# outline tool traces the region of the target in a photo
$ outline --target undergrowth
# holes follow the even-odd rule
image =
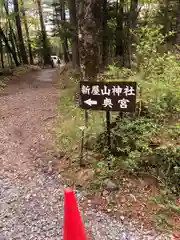
[[[39,66],[35,65],[22,65],[18,67],[16,67],[13,69],[7,68],[1,69],[0,74],[0,91],[4,89],[6,87],[13,76],[17,78],[21,77],[23,74],[33,71],[38,71],[42,69]]]
[[[164,39],[158,29],[141,28],[138,33],[142,40],[137,47],[138,62],[137,63],[138,68],[136,72],[129,70],[127,76],[127,70],[116,66],[110,66],[106,74],[121,80],[124,74],[127,81],[136,81],[138,85],[137,107],[136,111],[133,115],[125,114],[121,118],[117,117],[115,122],[112,125],[111,132],[112,140],[111,165],[112,169],[123,168],[133,172],[145,172],[158,179],[162,185],[170,188],[173,193],[180,194],[180,188],[180,125],[179,121],[180,113],[180,87],[179,83],[180,67],[175,55],[168,53],[161,54],[157,51],[157,47]],[[106,151],[103,146],[106,136],[106,132],[103,132],[97,140],[96,149],[102,152]]]
[[[67,181],[67,185],[79,186],[79,181],[81,189],[85,188],[89,193],[97,193],[99,189],[104,189],[103,184],[105,179],[110,179],[121,188],[125,178],[134,179],[149,178],[155,181],[150,188],[154,186],[158,191],[154,193],[149,193],[147,189],[142,189],[142,200],[145,204],[157,228],[176,229],[175,223],[179,216],[180,211],[178,199],[180,192],[180,88],[179,80],[180,72],[180,67],[177,56],[169,52],[163,54],[158,52],[158,45],[162,45],[163,39],[160,33],[159,29],[143,28],[138,30],[137,35],[140,40],[137,47],[137,57],[134,65],[137,68],[132,70],[121,68],[115,64],[108,66],[108,70],[99,76],[99,80],[108,81],[136,81],[138,86],[136,111],[132,114],[124,113],[111,113],[111,151],[109,151],[107,144],[107,136],[106,129],[105,112],[95,111],[88,111],[88,124],[85,123],[85,118],[84,111],[78,107],[78,96],[80,75],[78,71],[72,70],[71,66],[67,65],[60,73],[60,94],[58,106],[58,110],[59,116],[56,130],[57,136],[57,145],[59,150],[65,152],[66,156],[65,160],[69,166],[63,173]],[[86,169],[80,167],[80,156],[82,141],[83,139],[88,151],[84,151],[83,157]],[[150,202],[154,202],[158,210],[153,210],[149,205],[149,200],[147,196],[151,196]],[[130,189],[130,192],[136,196],[136,189]],[[127,185],[125,190],[129,189],[129,185]],[[87,176],[89,171],[91,177]],[[155,184],[159,182],[159,187]]]
[[[57,141],[58,147],[62,150],[67,153],[74,153],[74,151],[79,152],[79,148],[81,147],[82,137],[82,133],[85,132],[85,141],[87,141],[90,135],[91,140],[96,139],[98,135],[103,131],[105,118],[104,113],[100,112],[89,112],[88,122],[86,125],[85,119],[85,115],[83,110],[79,108],[78,103],[77,95],[78,89],[78,78],[80,77],[78,73],[72,69],[70,65],[67,65],[65,70],[62,70],[62,74],[60,74],[60,88],[61,88],[59,101],[58,106],[58,111],[59,115],[57,129],[56,128],[57,137]]]
[[[117,169],[123,169],[133,173],[145,173],[157,179],[163,187],[168,187],[170,190],[178,195],[180,192],[180,129],[179,121],[180,111],[180,86],[179,82],[180,68],[176,55],[168,52],[163,54],[158,52],[158,47],[163,41],[163,37],[158,28],[142,28],[136,33],[140,40],[137,46],[137,51],[136,70],[123,69],[115,65],[109,66],[108,71],[98,78],[101,80],[108,81],[136,81],[138,86],[137,105],[135,114],[112,114],[111,133],[111,152],[108,152],[106,141],[105,112],[89,111],[89,120],[87,126],[85,124],[84,115],[84,111],[78,107],[76,94],[78,90],[78,82],[80,78],[77,72],[67,69],[61,77],[62,88],[58,107],[59,117],[57,132],[59,146],[66,152],[72,153],[75,149],[79,151],[82,140],[82,132],[85,132],[87,146],[89,146],[89,150],[99,152],[104,155],[105,160],[97,160],[95,166],[101,166],[101,171],[104,175],[102,179],[106,178],[110,172],[116,172]]]

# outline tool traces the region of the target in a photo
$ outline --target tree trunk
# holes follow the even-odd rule
[[[4,68],[4,60],[3,47],[1,39],[0,40],[0,49],[1,63],[1,67]]]
[[[42,11],[41,0],[37,0],[38,9],[39,13],[40,20],[41,30],[42,39],[43,49],[43,56],[44,64],[47,65],[51,64],[50,53],[50,49],[47,37],[46,29],[45,28],[43,16]]]
[[[58,12],[59,14],[58,9],[58,5],[56,5],[54,6],[55,14],[55,19],[54,19],[57,25],[59,36],[60,38],[61,34],[61,30],[59,20],[59,16]],[[61,53],[62,45],[60,41],[59,42],[59,50],[60,48],[59,52],[60,58],[62,53],[62,51]]]
[[[79,32],[80,54],[81,66],[82,76],[83,80],[90,81],[96,81],[99,70],[100,57],[99,52],[99,46],[102,41],[101,39],[102,19],[101,12],[102,14],[102,0],[89,0],[83,1],[79,0],[79,14],[78,18],[79,22],[78,21],[79,27]]]
[[[20,63],[21,61],[21,55],[19,49],[18,42],[16,38],[16,36],[12,27],[9,14],[9,10],[8,1],[6,1],[8,2],[4,1],[4,6],[6,13],[8,21],[9,29],[9,38],[11,42],[12,48],[16,53],[16,49],[17,51],[18,56]]]
[[[107,14],[108,16],[107,7],[107,0],[104,0],[103,5],[103,22],[102,26],[103,24],[102,29],[103,27],[102,32],[103,30],[102,38],[103,36],[102,43],[102,61],[103,67],[106,63],[106,61],[108,54],[107,54],[108,52],[108,48],[107,33],[108,35],[107,30]]]
[[[64,0],[60,0],[60,9],[61,23],[61,27],[64,28],[65,26],[64,27],[66,19],[65,12],[65,4]],[[63,36],[63,44],[62,44],[64,56],[64,61],[67,62],[69,61],[68,48],[68,40],[66,36]]]
[[[135,29],[137,24],[138,10],[138,0],[131,0],[130,11],[130,15],[129,13],[130,17],[129,19],[130,21],[130,26],[131,30],[134,30]]]
[[[164,13],[163,20],[164,23],[163,32],[164,35],[168,34],[168,33],[170,29],[169,15],[169,11],[170,5],[169,7],[170,0],[164,0],[162,5],[164,9]]]
[[[9,53],[11,53],[11,54],[16,65],[17,66],[19,66],[20,65],[17,59],[16,53],[15,52],[13,48],[12,50],[9,44],[8,40],[5,35],[1,27],[0,28],[0,38],[2,38],[4,42],[7,49],[8,49]]]
[[[128,67],[131,67],[131,62],[133,50],[133,33],[132,33],[135,29],[137,24],[138,10],[138,0],[131,0],[131,2],[129,14],[129,20],[127,32],[127,36],[128,50],[128,60],[127,58],[128,63]]]
[[[26,14],[24,6],[24,4],[23,0],[21,0],[21,10],[24,20],[24,25],[26,33],[27,40],[28,44],[28,50],[29,54],[30,64],[34,64],[32,51],[30,38],[29,33],[27,21]]]
[[[120,3],[119,0],[117,0],[116,11],[116,40],[115,38],[116,42],[116,49],[115,54],[116,56],[120,56],[122,61],[122,65],[124,65],[123,55],[124,53],[124,31],[123,27],[124,11],[124,0],[120,0]]]
[[[179,45],[180,48],[180,1],[178,1],[177,8],[177,15],[175,16],[177,16],[176,20],[177,30],[176,40],[176,44]],[[180,50],[178,47],[179,51],[180,53]]]
[[[76,12],[76,4],[75,0],[68,0],[68,4],[70,13],[70,22],[72,26],[72,62],[73,68],[75,68],[80,66],[79,54],[79,50],[78,33],[78,26]]]
[[[22,31],[21,23],[20,19],[19,10],[18,0],[13,0],[14,7],[14,11],[16,15],[15,16],[16,25],[18,34],[19,46],[22,59],[23,63],[24,64],[28,64],[28,60],[25,47],[24,42]]]
[[[21,55],[20,52],[17,39],[14,32],[10,30],[9,37],[12,47],[13,50],[14,48],[14,51],[16,54],[18,58],[20,63],[22,63]]]

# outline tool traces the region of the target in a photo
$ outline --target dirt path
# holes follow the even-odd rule
[[[48,152],[47,149],[52,140],[49,131],[52,127],[53,122],[56,111],[56,105],[58,97],[58,93],[56,87],[54,86],[55,70],[47,69],[40,72],[28,75],[28,81],[15,86],[11,85],[5,91],[5,96],[0,97],[0,189],[0,237],[8,237],[4,239],[59,239],[60,224],[58,214],[58,204],[52,208],[53,203],[57,201],[63,195],[58,183],[53,176],[49,176],[42,173],[42,169],[38,169],[39,164],[48,162],[51,158],[51,153]]]
[[[63,202],[63,180],[52,172],[49,164],[54,157],[51,150],[53,141],[51,132],[56,111],[56,104],[58,100],[58,91],[55,82],[56,73],[54,69],[47,69],[40,72],[28,74],[24,82],[14,85],[8,87],[0,98],[0,240],[52,240],[61,239],[62,234]],[[120,222],[99,211],[88,206],[84,213],[87,228],[93,233],[95,240],[118,240],[169,239],[164,236],[159,236],[155,231],[145,232],[139,225],[139,229],[135,228],[131,223],[125,221]],[[81,192],[77,194],[81,197]]]
[[[43,155],[46,151],[46,149],[50,142],[51,135],[48,131],[52,126],[53,117],[55,117],[56,109],[56,104],[58,97],[57,90],[53,83],[54,74],[56,72],[48,69],[37,73],[33,73],[33,75],[28,77],[28,81],[22,84],[16,85],[16,88],[12,85],[5,89],[6,95],[0,98],[0,149],[1,163],[4,170],[10,170],[6,173],[17,171],[23,179],[31,173],[31,167],[34,166],[34,161],[38,156],[38,154]],[[49,84],[43,84],[38,80],[47,81],[49,78]]]

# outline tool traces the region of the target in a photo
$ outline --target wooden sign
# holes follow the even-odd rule
[[[80,84],[80,100],[79,104],[81,108],[86,109],[98,110],[111,111],[130,112],[134,112],[136,107],[136,82],[93,82],[81,81]]]

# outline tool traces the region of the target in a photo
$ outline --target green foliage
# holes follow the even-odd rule
[[[158,195],[151,197],[151,201],[159,205],[160,209],[157,212],[155,216],[155,222],[158,227],[164,227],[172,229],[176,229],[176,226],[170,226],[169,222],[168,221],[168,216],[170,216],[174,213],[176,214],[180,214],[180,207],[178,204],[176,199],[166,187],[165,189],[158,194]],[[163,226],[164,225],[166,226]]]
[[[116,121],[116,126],[112,128],[111,132],[112,140],[112,154],[115,156],[110,160],[112,168],[117,169],[117,167],[128,169],[129,171],[136,172],[146,172],[155,177],[165,186],[169,187],[171,191],[176,193],[180,192],[180,188],[179,184],[180,180],[180,147],[172,144],[163,145],[157,144],[159,146],[153,145],[153,140],[160,135],[160,125],[156,124],[152,119],[142,118],[133,119],[125,118],[119,121]],[[97,147],[98,150],[105,151],[103,143],[105,142],[106,134],[103,134],[99,140]],[[177,131],[175,128],[175,137]]]
[[[3,80],[0,79],[0,92],[3,88],[4,89],[5,86],[6,88],[6,85],[3,78]]]
[[[180,123],[176,123],[175,125],[171,126],[167,126],[168,129],[168,133],[172,140],[173,139],[178,140],[180,137]]]
[[[136,81],[138,85],[137,108],[136,113],[131,116],[127,114],[122,118],[117,117],[112,124],[111,132],[112,138],[112,153],[114,156],[111,160],[111,166],[113,169],[122,168],[128,169],[128,171],[137,172],[146,172],[157,178],[163,185],[167,186],[174,192],[179,193],[180,189],[179,185],[180,179],[180,156],[179,139],[180,135],[179,126],[177,122],[180,112],[180,87],[179,83],[180,69],[180,65],[175,54],[167,52],[160,52],[159,49],[166,39],[161,33],[161,28],[157,27],[143,27],[138,30],[137,36],[137,48],[136,71],[119,68],[115,65],[110,66],[106,74],[114,79],[126,81]],[[106,137],[106,133],[102,133],[97,141],[97,149],[107,154],[106,148],[104,148],[104,142]]]
[[[180,183],[180,164],[179,166],[180,158],[180,146],[168,145],[166,146],[161,146],[155,149],[155,150],[152,154],[150,160],[147,164],[146,167],[151,169],[152,171],[152,166],[155,174],[161,179],[162,179],[164,184],[170,187],[173,192],[179,192],[180,190],[179,181]]]
[[[116,147],[116,153],[120,153],[120,154],[124,153],[127,157],[133,151],[137,151],[141,152],[145,151],[149,151],[149,143],[151,139],[156,132],[157,132],[158,127],[154,122],[149,119],[143,118],[131,119],[133,118],[125,118],[116,122],[116,126],[112,129],[112,140]]]
[[[159,46],[165,41],[165,37],[160,32],[161,28],[152,28],[144,27],[139,30],[137,36],[139,40],[137,47],[137,52],[138,56],[137,61],[138,71],[140,72],[141,76],[139,80],[139,86],[141,87],[144,100],[149,102],[149,109],[152,114],[156,117],[164,118],[165,115],[169,114],[170,116],[175,113],[180,112],[180,86],[179,84],[180,66],[176,56],[169,52],[165,53],[160,53],[158,50]]]
[[[85,134],[85,141],[87,141],[89,135],[92,141],[95,141],[98,135],[103,129],[102,123],[104,119],[102,113],[98,112],[89,112],[88,126],[85,126],[85,122],[84,111],[75,104],[76,100],[75,94],[78,87],[79,73],[73,70],[72,70],[71,66],[67,66],[65,70],[61,76],[60,75],[62,88],[58,106],[59,119],[56,131],[57,137],[57,143],[59,148],[63,151],[68,152],[68,151],[72,152],[72,149],[79,149],[81,145],[82,133],[83,131]],[[96,122],[96,124],[93,123]]]
[[[130,77],[135,75],[136,73],[131,70],[132,69],[124,68],[118,68],[120,67],[116,66],[116,63],[112,64],[114,65],[110,65],[109,64],[108,69],[106,72],[106,78],[105,79],[105,80],[112,81],[114,81],[116,78],[117,82],[119,79],[128,79]],[[108,75],[109,77],[109,79],[107,79],[106,79],[107,77],[108,78]]]
[[[156,227],[160,229],[164,228],[162,229],[168,229],[169,227],[168,220],[167,219],[167,215],[162,213],[158,213],[160,214],[156,215],[154,220],[155,220]]]
[[[164,0],[159,0],[159,11],[157,11],[156,15],[154,20],[162,26],[161,32],[164,34],[168,32],[170,30],[176,31],[177,15],[178,1],[176,0],[169,0],[165,2]],[[170,41],[174,41],[176,37],[176,34],[167,39],[170,43]],[[168,10],[168,15],[167,13]]]

